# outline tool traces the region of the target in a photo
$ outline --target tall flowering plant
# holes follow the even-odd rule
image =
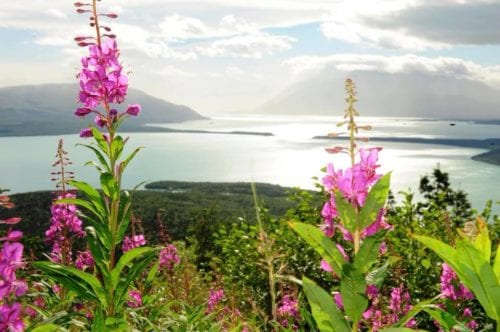
[[[349,168],[337,171],[331,163],[327,166],[323,184],[328,197],[322,211],[324,222],[320,229],[310,225],[298,222],[290,222],[292,229],[322,256],[321,266],[340,280],[340,291],[334,295],[318,286],[304,275],[302,285],[316,322],[320,331],[357,331],[361,329],[377,330],[389,327],[399,327],[403,330],[416,325],[414,317],[419,311],[425,311],[437,320],[441,324],[462,325],[436,305],[426,302],[412,307],[409,294],[403,285],[392,289],[388,300],[383,297],[379,289],[383,282],[390,260],[381,263],[380,255],[385,249],[384,238],[391,226],[384,221],[385,205],[389,193],[390,173],[383,175],[377,173],[377,161],[380,148],[357,149],[357,141],[368,141],[358,136],[359,130],[368,130],[372,127],[358,125],[355,118],[359,115],[353,106],[357,100],[355,86],[351,79],[346,80],[347,104],[344,120],[339,126],[347,125],[347,132],[350,139],[348,147],[336,147],[326,149],[331,153],[348,153],[351,163]],[[335,243],[331,239],[336,232],[341,232],[342,237],[353,250],[349,251],[344,249],[343,243]]]
[[[82,68],[79,73],[80,89],[78,97],[80,105],[75,112],[76,116],[83,118],[94,115],[94,123],[81,131],[80,136],[92,139],[90,143],[83,145],[94,153],[98,160],[87,163],[96,167],[100,178],[100,191],[84,182],[71,180],[67,184],[78,189],[84,197],[80,198],[68,197],[58,200],[59,204],[74,204],[82,210],[80,217],[84,222],[87,244],[95,265],[92,272],[84,271],[55,262],[38,262],[34,265],[45,272],[57,283],[75,293],[79,301],[85,300],[95,307],[92,323],[92,329],[97,331],[116,330],[127,330],[124,314],[124,309],[132,283],[149,265],[156,255],[155,249],[148,247],[136,247],[123,253],[120,249],[131,220],[131,195],[122,189],[122,180],[125,169],[141,148],[136,149],[126,157],[122,156],[127,139],[118,134],[119,127],[127,118],[137,116],[141,110],[140,105],[130,104],[120,112],[118,106],[124,103],[129,83],[119,59],[119,49],[111,28],[102,24],[101,18],[118,18],[115,13],[98,13],[97,0],[90,3],[75,2],[79,14],[89,14],[90,25],[96,33],[92,36],[79,36],[74,39],[79,46],[87,47],[89,54],[81,59]]]
[[[319,328],[323,331],[357,331],[365,317],[369,304],[367,292],[370,281],[368,276],[373,274],[372,268],[377,261],[379,250],[383,242],[385,231],[389,227],[384,220],[384,207],[389,191],[390,173],[383,176],[376,173],[379,148],[359,149],[359,161],[357,161],[357,141],[367,139],[356,137],[360,129],[370,130],[370,126],[359,126],[354,119],[359,115],[355,109],[356,96],[355,85],[349,78],[346,82],[347,104],[344,120],[339,126],[346,125],[350,139],[348,147],[337,147],[326,149],[331,153],[345,152],[350,156],[351,166],[344,170],[335,170],[333,163],[327,166],[323,184],[329,196],[322,211],[324,222],[321,230],[313,226],[297,222],[291,222],[292,229],[315,249],[323,258],[322,265],[324,269],[333,273],[340,279],[340,292],[334,301],[331,295],[304,276],[302,282],[306,295]],[[337,230],[342,232],[344,239],[351,242],[353,247],[353,257],[349,257],[341,244],[329,240]]]

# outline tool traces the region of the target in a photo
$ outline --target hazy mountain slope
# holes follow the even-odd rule
[[[428,73],[391,73],[371,71],[354,71],[348,73],[326,68],[295,83],[287,88],[279,95],[262,105],[258,111],[270,113],[341,115],[345,106],[344,95],[344,82],[347,77],[352,77],[358,88],[358,109],[364,116],[395,116],[428,117],[450,119],[500,119],[500,91],[477,81],[459,79]]]
[[[91,116],[81,120],[72,115],[77,106],[77,99],[78,87],[73,84],[47,84],[45,85],[21,86],[0,88],[0,135],[35,135],[74,133],[93,120]],[[145,130],[144,125],[148,123],[159,123],[182,122],[188,120],[202,119],[204,117],[188,107],[167,102],[163,100],[150,96],[139,90],[129,89],[126,102],[120,106],[120,110],[125,109],[128,103],[139,103],[142,107],[142,111],[139,117],[130,121],[126,121],[122,129],[127,130]]]

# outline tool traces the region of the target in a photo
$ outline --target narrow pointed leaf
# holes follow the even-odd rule
[[[315,226],[298,222],[290,222],[289,224],[292,229],[316,251],[332,268],[335,273],[340,277],[342,276],[342,266],[345,262],[345,260],[335,244]]]
[[[489,235],[488,229],[485,222],[482,219],[478,218],[477,222],[479,230],[479,232],[474,242],[474,244],[475,248],[479,250],[483,255],[485,260],[489,263],[491,258],[491,241]]]
[[[372,236],[365,238],[362,243],[360,249],[356,255],[354,262],[354,267],[362,273],[368,272],[373,264],[377,261],[379,254],[379,250],[380,246],[384,240],[386,232],[380,231]]]
[[[124,268],[135,260],[147,254],[155,251],[155,249],[150,247],[137,247],[139,248],[134,248],[128,251],[121,256],[115,267],[111,272],[111,276],[112,288],[115,289],[118,283],[121,274]]]
[[[334,196],[335,194],[335,204],[337,209],[338,215],[343,225],[350,233],[354,233],[357,227],[358,222],[357,217],[358,219],[357,213],[354,207],[344,198],[343,194],[339,191],[335,191]]]
[[[325,290],[318,286],[311,280],[304,276],[302,280],[304,291],[311,307],[313,316],[320,331],[323,332],[350,332],[350,328],[348,323],[334,301],[332,295],[325,291]]]
[[[493,270],[496,276],[498,284],[499,282],[500,284],[500,245],[498,245],[497,248],[495,258],[493,265]]]
[[[343,274],[340,285],[340,290],[345,311],[348,317],[353,321],[355,327],[360,320],[364,311],[368,308],[368,300],[365,294],[366,288],[366,283],[365,278],[352,264],[344,264],[343,269]]]
[[[384,206],[387,199],[390,187],[390,183],[391,173],[387,173],[381,178],[377,182],[371,189],[360,212],[360,229],[363,229],[372,224],[376,219],[379,212]]]

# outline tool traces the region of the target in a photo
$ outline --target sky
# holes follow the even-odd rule
[[[500,89],[500,1],[474,0],[263,0],[182,0],[104,0],[99,3],[100,13],[118,13],[118,20],[103,19],[103,23],[111,27],[121,49],[121,58],[130,75],[130,86],[172,102],[187,105],[203,114],[249,111],[258,107],[290,86],[325,66],[333,66],[340,71],[380,71],[392,74],[407,71],[434,73],[481,82]],[[0,0],[0,86],[71,82],[76,82],[80,57],[87,51],[75,45],[73,36],[92,34],[86,14],[77,14],[71,0]]]

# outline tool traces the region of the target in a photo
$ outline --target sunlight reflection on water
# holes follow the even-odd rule
[[[253,181],[274,183],[286,186],[298,186],[310,189],[314,188],[313,176],[322,177],[320,169],[329,162],[334,162],[336,169],[348,166],[348,157],[327,154],[323,148],[339,144],[344,145],[345,141],[312,140],[312,136],[325,134],[336,129],[335,124],[341,118],[309,117],[294,118],[286,117],[240,117],[232,116],[165,126],[180,129],[226,130],[240,130],[264,132],[274,132],[274,137],[215,134],[155,133],[131,133],[130,147],[141,146],[146,147],[132,163],[125,177],[125,186],[131,187],[142,181],[171,180],[200,181]],[[381,171],[393,171],[392,187],[395,192],[411,189],[417,193],[420,176],[431,173],[438,163],[443,171],[449,172],[453,186],[467,191],[475,207],[480,208],[488,198],[500,200],[500,167],[473,161],[469,158],[485,150],[436,145],[383,142],[373,143],[369,146],[383,145],[383,150],[380,155]],[[53,187],[49,176],[59,136],[13,137],[0,138],[0,150],[5,157],[0,166],[0,171],[3,176],[0,184],[16,192],[49,189]],[[434,122],[415,119],[372,119],[376,126],[375,133],[382,132],[386,135],[394,136],[394,132],[401,136],[459,137],[456,130],[450,130],[447,122]],[[81,179],[97,184],[96,172],[90,167],[81,166],[92,156],[82,147],[74,147],[81,139],[73,135],[63,136],[66,148],[75,165],[74,169]],[[456,125],[464,128],[464,137],[486,138],[494,136],[495,129],[500,134],[499,126],[476,125],[464,122]]]

